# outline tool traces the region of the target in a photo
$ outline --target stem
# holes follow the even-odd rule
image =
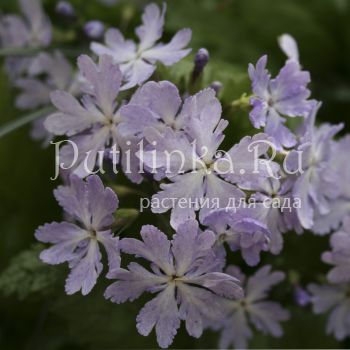
[[[33,121],[34,120],[44,116],[54,111],[54,107],[46,107],[27,115],[21,117],[7,123],[0,127],[0,138],[4,136]]]

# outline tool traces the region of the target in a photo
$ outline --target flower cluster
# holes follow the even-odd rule
[[[105,298],[117,304],[136,300],[144,293],[151,293],[153,298],[144,305],[136,319],[138,333],[147,337],[154,328],[159,346],[170,347],[182,320],[189,335],[198,338],[207,328],[221,331],[220,347],[246,347],[253,334],[250,324],[258,331],[279,338],[283,333],[280,322],[289,319],[289,312],[277,302],[268,300],[268,291],[286,277],[282,271],[271,271],[271,265],[262,266],[247,279],[237,266],[230,265],[231,257],[240,254],[247,266],[257,266],[265,255],[282,253],[285,233],[293,231],[301,235],[305,229],[317,234],[331,234],[331,251],[322,254],[322,260],[334,266],[328,275],[329,285],[309,285],[310,299],[317,314],[334,307],[327,327],[339,340],[350,334],[350,326],[348,318],[350,281],[350,194],[349,190],[350,170],[347,160],[350,137],[335,138],[344,125],[316,124],[316,116],[321,104],[310,98],[310,74],[301,67],[296,40],[286,34],[279,38],[280,47],[287,56],[286,63],[274,79],[267,69],[267,55],[262,56],[255,65],[250,64],[248,70],[252,91],[249,100],[249,118],[253,127],[264,132],[245,136],[236,143],[225,139],[225,132],[230,126],[215,88],[209,87],[193,92],[193,81],[199,78],[209,59],[208,50],[200,49],[195,59],[190,88],[180,89],[171,81],[156,79],[157,62],[170,67],[192,51],[187,47],[192,35],[190,29],[181,29],[167,44],[161,43],[167,5],[148,4],[145,8],[141,24],[135,31],[139,43],[126,39],[118,29],[110,28],[105,33],[104,43],[92,42],[90,46],[93,55],[79,55],[76,72],[61,51],[43,52],[31,58],[11,58],[6,63],[13,73],[13,84],[21,90],[16,101],[17,108],[32,109],[53,104],[56,110],[36,122],[34,136],[52,140],[57,136],[67,137],[57,155],[65,184],[55,190],[54,195],[64,211],[66,220],[40,226],[35,233],[36,240],[52,245],[40,254],[41,261],[54,265],[67,262],[70,270],[66,283],[66,294],[80,292],[85,296],[92,290],[103,270],[101,247],[106,252],[108,263],[107,278],[115,280],[105,291]],[[135,187],[145,181],[153,190],[148,199],[155,218],[163,216],[168,226],[166,233],[151,225],[142,225],[139,239],[115,231],[118,203],[117,194],[105,184],[115,180],[102,169],[105,164],[122,170]],[[0,22],[2,45],[6,47],[45,47],[51,43],[51,25],[37,0],[22,0],[21,6],[25,19],[6,15]],[[124,266],[124,258],[127,254],[141,260]]]

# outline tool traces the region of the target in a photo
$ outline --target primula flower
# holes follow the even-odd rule
[[[226,242],[232,251],[240,250],[243,258],[248,265],[253,266],[258,264],[260,260],[260,251],[268,251],[271,233],[264,224],[252,218],[240,214],[232,210],[223,209],[214,211],[206,216],[203,223],[216,233],[217,239],[217,244],[222,251],[222,243]]]
[[[258,270],[254,275],[245,280],[245,277],[236,266],[228,266],[226,273],[231,275],[240,279],[244,285],[245,296],[238,300],[226,300],[226,308],[229,313],[222,326],[223,328],[220,339],[219,348],[229,348],[232,344],[235,348],[242,349],[247,348],[248,340],[252,338],[253,332],[248,322],[248,318],[258,331],[277,337],[282,336],[283,332],[279,322],[284,321],[289,319],[289,312],[278,303],[266,300],[268,293],[273,286],[281,282],[284,278],[284,273],[277,271],[271,273],[271,266],[267,265]]]
[[[274,178],[262,179],[253,184],[249,184],[248,189],[255,192],[251,195],[251,200],[255,203],[252,207],[244,210],[245,215],[252,217],[264,224],[265,224],[271,233],[269,243],[269,250],[274,254],[279,254],[283,247],[283,238],[282,234],[289,230],[294,230],[300,235],[303,231],[297,216],[297,206],[301,204],[297,202],[293,202],[292,191],[295,179],[291,177],[279,180]]]
[[[144,137],[144,132],[146,128],[151,127],[156,129],[161,132],[165,131],[167,127],[171,127],[173,130],[184,131],[189,121],[193,118],[198,118],[206,109],[208,114],[211,107],[215,115],[214,120],[217,120],[217,115],[221,113],[221,106],[219,101],[216,97],[215,91],[209,88],[202,90],[196,94],[188,97],[183,102],[177,87],[169,81],[156,82],[152,81],[146,83],[135,92],[127,105],[123,106],[120,111],[122,118],[122,122],[120,126],[120,130],[123,135],[133,135],[141,138]]]
[[[322,260],[334,266],[328,274],[328,280],[332,283],[350,282],[350,218],[348,215],[344,220],[342,228],[338,231],[332,234],[330,240],[332,251],[329,251],[322,254]]]
[[[221,319],[225,313],[223,306],[225,298],[234,298],[243,296],[237,279],[220,271],[221,261],[214,253],[213,248],[215,241],[215,235],[210,231],[200,232],[197,221],[191,220],[179,226],[172,240],[168,240],[167,236],[155,227],[150,225],[143,226],[141,231],[142,241],[131,238],[124,238],[120,243],[122,251],[148,260],[151,264],[151,272],[135,262],[130,263],[127,269],[116,270],[112,276],[118,280],[106,289],[105,296],[113,302],[122,303],[128,300],[133,301],[146,291],[158,294],[143,307],[137,317],[137,328],[140,334],[147,336],[155,327],[158,343],[161,347],[169,347],[180,326],[180,320],[185,320],[187,332],[192,336],[197,338],[201,336],[204,327],[210,322]]]
[[[184,128],[186,132],[167,127],[160,131],[158,127],[149,127],[144,129],[143,133],[149,144],[149,148],[139,152],[138,156],[147,167],[151,169],[156,179],[167,177],[171,182],[160,184],[161,191],[152,197],[153,202],[161,204],[152,207],[153,212],[162,213],[171,209],[171,225],[175,228],[184,221],[195,218],[195,212],[200,209],[200,221],[210,210],[228,207],[233,200],[238,200],[246,196],[235,184],[246,181],[254,182],[261,177],[273,176],[277,168],[273,162],[267,164],[258,158],[265,154],[271,145],[266,135],[260,134],[250,137],[245,137],[236,145],[223,155],[217,153],[218,149],[224,138],[223,131],[229,123],[221,118],[221,104],[215,97],[215,92],[211,89],[207,89],[186,100],[181,113],[174,119],[175,113],[169,113],[170,118],[176,123],[182,120],[186,120]],[[158,126],[162,124],[157,118],[153,118]]]
[[[312,109],[313,110],[307,121],[305,122],[300,140],[300,146],[289,155],[287,164],[289,169],[298,169],[298,161],[297,150],[302,156],[302,165],[303,173],[298,176],[293,187],[293,197],[300,200],[300,206],[297,210],[297,214],[300,222],[304,228],[309,229],[314,225],[314,217],[316,209],[322,215],[327,215],[330,211],[329,202],[337,198],[340,193],[340,173],[335,169],[331,167],[332,157],[333,137],[343,128],[343,124],[336,125],[322,124],[318,127],[315,126],[315,119],[320,103]]]
[[[97,66],[87,55],[81,55],[78,60],[78,64],[81,76],[86,80],[82,87],[85,93],[80,102],[70,93],[63,91],[56,91],[51,94],[51,100],[58,110],[47,118],[45,125],[49,132],[58,135],[74,136],[73,139],[79,151],[78,159],[75,166],[74,173],[82,178],[92,172],[96,164],[101,162],[101,156],[107,148],[114,148],[113,162],[118,164],[121,151],[128,149],[127,141],[120,136],[118,129],[121,120],[116,99],[119,93],[122,76],[119,68],[108,55],[101,56]],[[61,156],[65,164],[71,164],[74,157],[71,145],[65,145],[61,150]],[[136,171],[130,171],[126,174],[136,182],[140,182],[143,177]],[[137,158],[135,163],[127,164],[132,170],[139,165]]]
[[[51,43],[52,33],[52,27],[49,19],[43,11],[41,3],[41,0],[20,0],[19,2],[21,11],[24,17],[25,18],[15,15],[7,15],[0,18],[0,42],[2,47],[11,48],[26,48],[46,47]],[[32,58],[9,57],[5,63],[6,70],[12,79],[25,72]]]
[[[264,127],[264,132],[273,138],[278,148],[286,147],[289,148],[295,146],[296,142],[295,136],[284,124],[287,117],[308,117],[313,106],[314,102],[308,99],[310,95],[307,85],[310,81],[310,77],[309,73],[300,69],[299,63],[290,59],[280,71],[277,77],[273,79],[266,68],[267,60],[267,55],[260,58],[255,67],[251,64],[249,66],[249,75],[252,82],[252,87],[254,95],[251,99],[251,104],[253,109],[250,113],[250,120],[255,128],[259,128]]]
[[[187,55],[192,49],[185,49],[191,38],[191,29],[185,29],[179,30],[168,44],[157,43],[163,35],[164,19],[166,8],[166,4],[164,3],[162,11],[156,4],[150,4],[146,6],[142,19],[143,24],[136,28],[135,32],[140,41],[138,45],[133,40],[126,40],[118,29],[113,28],[108,30],[105,35],[105,45],[100,44],[95,42],[91,44],[91,49],[95,54],[100,55],[107,54],[113,56],[114,62],[118,63],[123,74],[123,80],[125,83],[121,89],[123,90],[131,88],[144,82],[152,75],[156,68],[156,62],[160,62],[167,66],[173,65]]]
[[[27,76],[20,78],[15,81],[15,86],[20,89],[20,93],[16,99],[16,107],[22,109],[33,109],[42,106],[46,106],[50,104],[50,93],[54,90],[65,90],[73,94],[77,94],[79,91],[79,87],[78,80],[70,64],[61,52],[57,50],[53,54],[41,53],[33,59],[28,67]],[[44,75],[44,80],[38,77]]]
[[[16,107],[23,110],[36,108],[50,105],[50,92],[58,89],[67,91],[76,96],[80,91],[79,77],[74,72],[72,67],[61,52],[57,50],[53,54],[41,53],[32,59],[27,69],[27,73],[26,77],[19,78],[15,80],[14,85],[21,91],[16,99]],[[44,126],[44,121],[47,115],[34,121],[31,136],[37,140],[43,140],[46,147],[53,138],[53,134],[49,133]]]
[[[94,286],[103,268],[101,261],[100,243],[104,246],[108,257],[109,271],[107,276],[111,275],[115,270],[120,267],[119,238],[112,235],[111,226],[114,220],[113,214],[118,207],[118,199],[115,193],[109,188],[105,188],[100,178],[94,174],[85,181],[75,176],[70,177],[71,184],[67,186],[59,186],[54,193],[56,198],[67,214],[71,216],[77,223],[65,222],[54,222],[40,227],[36,230],[35,237],[41,242],[54,244],[53,246],[43,251],[40,255],[41,260],[46,263],[54,265],[68,262],[71,271],[67,279],[65,288],[67,294],[73,294],[79,291],[84,295],[88,294]]]
[[[316,210],[314,222],[313,231],[319,234],[324,234],[337,229],[340,227],[343,221],[350,213],[350,165],[349,160],[350,136],[348,135],[330,144],[329,155],[329,163],[328,167],[338,174],[336,183],[333,184],[339,187],[339,195],[335,198],[329,200],[329,212],[326,214],[322,214],[315,208]]]
[[[311,298],[311,302],[313,305],[313,311],[317,314],[322,314],[330,311],[330,316],[329,314],[326,330],[327,334],[333,334],[338,341],[344,340],[346,337],[350,336],[350,321],[349,317],[350,311],[350,300],[349,296],[350,288],[350,284],[319,285],[315,284],[310,284],[308,289],[312,295]]]

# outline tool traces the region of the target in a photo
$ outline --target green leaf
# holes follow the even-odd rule
[[[57,268],[47,265],[40,261],[39,256],[40,253],[44,248],[42,244],[34,244],[31,248],[22,252],[11,260],[9,266],[0,274],[0,290],[4,295],[8,296],[13,294],[17,295],[20,300],[24,299],[31,294],[40,292],[45,294],[46,293],[51,292],[58,278]]]

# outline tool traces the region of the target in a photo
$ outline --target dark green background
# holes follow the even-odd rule
[[[66,267],[46,267],[35,258],[41,246],[34,246],[33,232],[39,224],[61,219],[61,212],[52,195],[52,189],[58,184],[48,180],[55,170],[53,149],[43,149],[29,137],[29,126],[0,139],[0,349],[53,349],[156,348],[155,334],[147,338],[138,335],[135,329],[135,317],[141,305],[147,300],[147,296],[132,304],[115,305],[103,299],[103,290],[108,283],[102,277],[90,296],[65,296],[63,290]],[[285,58],[277,46],[277,36],[285,32],[291,33],[297,40],[300,46],[302,65],[312,73],[313,98],[325,101],[318,120],[346,123],[349,116],[350,96],[350,2],[345,0],[174,0],[167,3],[166,38],[182,27],[190,27],[193,31],[192,47],[194,51],[203,46],[210,50],[211,59],[202,81],[202,87],[214,80],[220,80],[225,84],[221,96],[225,109],[225,117],[231,121],[225,143],[229,146],[247,132],[252,133],[246,113],[230,109],[228,104],[250,90],[246,74],[248,62],[255,62],[263,54],[269,54],[269,65],[274,74],[283,65]],[[291,284],[289,279],[274,290],[274,296],[292,312],[292,319],[284,325],[285,337],[278,339],[256,335],[251,345],[256,348],[345,348],[350,344],[336,342],[333,338],[325,335],[325,317],[313,315],[310,309],[297,307],[293,301]],[[122,29],[132,37],[134,25],[139,23],[140,10],[146,2],[122,1],[110,9],[96,1],[74,0],[79,16],[78,21],[68,22],[54,14],[54,1],[45,1],[45,8],[53,17],[58,45],[86,50],[87,44],[81,33],[81,24],[84,20],[97,18]],[[264,255],[263,260],[296,277],[302,285],[320,280],[328,268],[320,262],[320,255],[328,246],[327,237],[316,237],[308,233],[298,238],[294,233],[285,234],[285,249],[279,257]],[[13,107],[15,92],[8,83],[4,72],[0,71],[0,125],[24,115]],[[215,348],[217,343],[217,335],[207,331],[199,341],[188,337],[182,327],[172,347],[180,348]],[[157,77],[171,79],[184,88],[192,67],[193,54],[168,72],[161,68]],[[143,223],[161,224],[156,217],[145,214],[123,234],[136,235]],[[13,0],[0,0],[0,12],[18,11]],[[137,198],[121,198],[121,207],[129,207],[137,204]],[[240,262],[239,258],[233,257],[233,262]],[[129,185],[125,179],[117,180]]]

